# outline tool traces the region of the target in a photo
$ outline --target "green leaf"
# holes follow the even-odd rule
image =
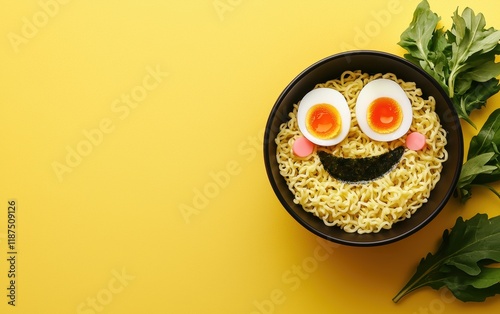
[[[470,112],[476,109],[480,109],[481,107],[485,106],[487,99],[497,93],[500,89],[500,85],[498,85],[498,80],[495,78],[493,78],[488,81],[483,83],[477,82],[472,82],[470,87],[466,94],[462,95],[457,95],[453,98],[453,102],[459,116],[461,118],[465,120],[474,126],[471,120],[470,122],[469,116]]]
[[[500,275],[499,271],[486,267],[491,264],[500,261],[500,216],[490,218],[485,214],[478,214],[465,222],[460,216],[450,231],[446,230],[443,234],[442,242],[435,254],[430,253],[424,258],[420,262],[415,273],[399,293],[394,297],[393,301],[397,302],[403,297],[411,292],[423,287],[428,286],[436,290],[446,286],[452,291],[457,298],[463,301],[480,301],[490,296],[500,293],[497,279]]]
[[[399,45],[407,50],[409,53],[406,57],[411,61],[422,67],[425,70],[432,75],[435,74],[434,70],[436,65],[431,58],[433,56],[429,46],[440,47],[447,41],[442,39],[444,39],[442,31],[436,31],[436,27],[440,19],[441,18],[431,11],[428,2],[425,0],[419,4],[414,12],[412,21],[407,29],[401,34],[400,38]],[[434,38],[435,35],[443,38]]]
[[[461,72],[471,72],[472,65],[468,62],[468,58],[475,55],[476,59],[478,55],[485,54],[488,60],[483,59],[482,65],[487,64],[487,61],[491,61],[488,66],[482,68],[481,82],[484,82],[498,75],[498,70],[494,68],[488,69],[494,61],[488,53],[496,48],[500,39],[500,32],[493,29],[485,29],[486,22],[482,13],[475,15],[472,9],[466,7],[460,17],[457,10],[452,17],[453,23],[450,33],[454,35],[454,41],[452,44],[452,54],[449,62],[450,66],[450,75],[448,79],[448,86],[449,96],[453,98],[455,91],[455,80]]]
[[[482,173],[490,173],[498,168],[497,167],[488,165],[486,164],[495,156],[495,152],[487,152],[489,153],[484,153],[473,157],[465,162],[463,166],[460,174],[459,181],[457,186],[460,188],[465,186],[471,183],[475,176]]]
[[[476,276],[470,276],[456,269],[451,270],[448,275],[444,280],[444,284],[453,294],[459,300],[466,302],[482,302],[488,297],[490,297],[500,293],[500,269],[494,268],[483,267],[481,273]]]
[[[487,164],[496,154],[493,152],[488,152],[473,157],[463,164],[459,179],[457,185],[457,190],[461,202],[464,203],[470,198],[472,194],[471,191],[473,184],[478,175],[488,175],[498,170],[498,166],[488,165]]]
[[[500,144],[500,109],[497,109],[491,113],[481,129],[477,135],[471,138],[470,144],[468,152],[467,159],[470,159],[480,154],[488,152],[494,152],[494,145],[499,146]]]
[[[474,288],[481,289],[488,288],[499,283],[500,283],[500,268],[491,268],[485,267],[478,276],[473,277],[473,276],[469,277],[464,283],[465,284],[473,286]]]
[[[464,163],[457,186],[457,192],[462,203],[465,203],[470,198],[472,194],[471,190],[473,186],[479,186],[487,188],[495,194],[500,197],[500,193],[487,184],[500,180],[500,161],[498,160],[500,156],[499,145],[500,147],[500,108],[492,112],[483,126],[476,136],[472,137],[470,144],[466,162]]]
[[[468,64],[462,68],[464,72],[462,72],[461,78],[468,78],[473,81],[481,82],[485,82],[495,77],[500,74],[500,63],[497,63],[493,60],[479,61],[474,62],[468,62]]]

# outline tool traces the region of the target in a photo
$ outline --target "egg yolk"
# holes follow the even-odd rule
[[[323,104],[317,104],[311,107],[308,111],[306,117],[306,126],[309,132],[314,136],[320,139],[330,139],[336,136],[339,132],[341,128],[341,118],[339,113],[337,109],[330,105],[322,103]]]
[[[394,132],[401,125],[403,118],[402,108],[397,101],[389,97],[381,97],[376,99],[368,106],[367,111],[367,120],[368,124],[372,130],[378,133],[386,134]]]

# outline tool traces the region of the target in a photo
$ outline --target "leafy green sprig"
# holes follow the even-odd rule
[[[413,18],[409,26],[401,35],[399,45],[407,50],[406,58],[419,66],[435,78],[451,98],[459,116],[470,124],[474,125],[469,116],[471,112],[484,106],[488,98],[500,91],[499,81],[496,77],[500,74],[500,63],[495,63],[495,55],[500,54],[500,31],[490,28],[485,29],[486,23],[484,16],[480,13],[476,15],[472,9],[464,8],[462,15],[458,15],[458,8],[452,17],[453,23],[450,30],[445,31],[444,28],[437,28],[440,17],[431,10],[427,0],[423,0],[417,7],[414,13]]]
[[[500,109],[495,109],[490,115],[478,134],[472,138],[470,144],[466,162],[463,165],[457,186],[457,190],[459,198],[464,204],[472,195],[471,187],[478,186],[486,187],[500,198],[500,193],[493,188],[490,184],[500,180]]]
[[[469,220],[464,221],[461,217],[457,219],[455,226],[450,230],[444,231],[442,242],[435,254],[430,253],[424,258],[420,262],[415,273],[404,287],[392,300],[396,303],[406,295],[420,288],[428,286],[436,290],[446,287],[452,292],[457,299],[466,302],[470,301],[479,302],[500,293],[500,268],[495,268],[494,263],[500,262],[500,216],[490,218],[485,214],[478,214]]]
[[[451,29],[446,31],[442,28],[438,28],[440,17],[431,10],[427,0],[423,0],[414,11],[413,18],[409,26],[401,35],[399,45],[407,50],[405,58],[418,65],[433,77],[448,94],[460,118],[475,126],[469,116],[471,112],[484,106],[489,98],[500,91],[500,86],[497,78],[500,74],[500,63],[495,62],[496,55],[500,53],[500,31],[493,28],[485,28],[486,24],[484,16],[480,13],[476,15],[473,10],[467,7],[460,16],[457,9],[453,15]],[[457,187],[457,193],[462,203],[466,202],[472,195],[471,189],[475,186],[481,186],[487,188],[500,197],[500,193],[495,190],[490,184],[500,179],[500,113],[496,110],[490,117],[479,133],[472,139],[466,162],[464,163]]]

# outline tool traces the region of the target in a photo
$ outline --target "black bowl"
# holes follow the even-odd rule
[[[283,206],[294,219],[311,232],[326,239],[337,243],[356,246],[370,246],[386,244],[402,239],[419,230],[429,222],[440,212],[454,192],[461,170],[463,159],[463,140],[460,122],[452,103],[446,93],[433,78],[420,68],[403,58],[387,53],[375,51],[351,51],[330,56],[313,64],[293,79],[280,95],[272,109],[267,122],[264,138],[264,158],[267,174],[274,191]],[[280,175],[276,155],[276,146],[275,139],[282,123],[289,120],[288,114],[293,110],[293,104],[298,103],[306,93],[313,89],[316,84],[340,77],[341,73],[348,70],[360,70],[369,74],[393,72],[397,77],[410,82],[415,82],[422,91],[424,97],[433,96],[436,100],[436,111],[440,118],[442,126],[447,132],[447,138],[448,142],[446,148],[449,154],[449,159],[444,162],[440,180],[432,191],[428,201],[408,219],[395,223],[391,229],[384,229],[377,233],[358,234],[345,232],[338,227],[330,227],[325,225],[322,220],[305,211],[301,206],[293,203],[293,194],[288,188],[284,178]]]

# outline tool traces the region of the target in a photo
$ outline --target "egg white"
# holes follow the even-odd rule
[[[411,125],[413,117],[411,102],[404,91],[398,83],[388,79],[377,79],[366,84],[360,92],[357,99],[355,107],[357,122],[362,131],[373,140],[386,142],[395,140],[405,135],[408,131]],[[403,116],[401,124],[397,129],[390,133],[379,133],[373,130],[369,125],[367,119],[367,111],[370,104],[376,99],[382,97],[389,97],[397,101],[401,107]]]
[[[329,146],[337,144],[343,140],[348,135],[351,124],[351,116],[348,104],[344,96],[336,90],[329,88],[318,88],[310,91],[303,97],[299,105],[297,113],[297,118],[298,126],[303,135],[310,141],[321,146]],[[337,109],[341,119],[341,127],[339,132],[335,137],[328,139],[321,139],[314,136],[307,130],[306,123],[307,112],[312,106],[323,103],[330,105]]]

